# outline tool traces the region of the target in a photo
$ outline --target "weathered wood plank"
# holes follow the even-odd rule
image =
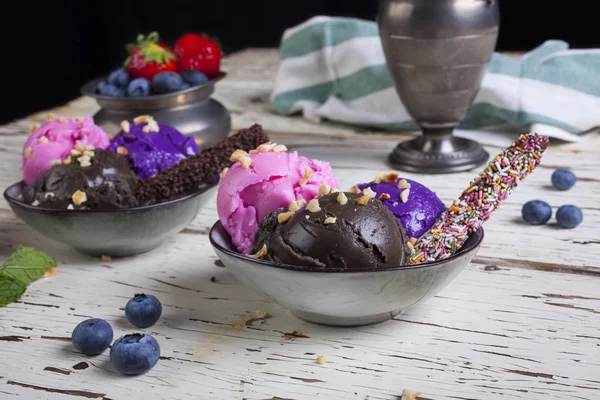
[[[132,258],[118,259],[105,263],[78,254],[29,232],[23,225],[14,223],[10,230],[0,234],[0,254],[7,254],[16,241],[34,245],[58,256],[59,274],[32,285],[21,302],[0,310],[3,356],[0,360],[0,391],[28,396],[34,389],[5,383],[11,381],[48,388],[104,393],[110,399],[123,399],[152,388],[153,395],[182,398],[206,397],[223,398],[314,398],[321,395],[331,399],[362,398],[396,399],[404,387],[422,391],[426,398],[444,399],[459,398],[494,399],[509,396],[524,398],[573,398],[592,399],[599,395],[600,383],[597,378],[600,341],[597,331],[600,321],[600,300],[595,279],[579,275],[554,273],[472,264],[452,284],[437,297],[387,323],[368,327],[341,329],[303,323],[278,306],[239,284],[216,260],[205,235],[181,234],[157,251]],[[102,317],[113,323],[117,336],[135,330],[125,321],[122,309],[128,298],[137,292],[153,293],[162,300],[165,313],[157,325],[145,330],[159,338],[164,359],[150,373],[138,378],[119,378],[110,367],[107,354],[92,358],[75,353],[68,340],[72,328],[86,317]],[[270,313],[274,317],[239,331],[231,327],[247,313],[258,310]],[[72,366],[84,361],[91,367],[78,371]],[[323,367],[315,362],[318,355],[326,356],[327,362]],[[285,336],[295,331],[308,337]]]

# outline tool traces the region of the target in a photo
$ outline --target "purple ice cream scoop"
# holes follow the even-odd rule
[[[143,122],[129,125],[125,123],[122,124],[122,129],[111,141],[109,150],[115,152],[126,155],[132,167],[138,176],[145,180],[170,167],[185,158],[199,153],[199,148],[193,137],[185,136],[172,126],[157,123],[149,119]]]
[[[423,185],[415,181],[399,177],[395,181],[387,182],[384,180],[380,183],[373,182],[358,184],[357,187],[362,190],[368,187],[376,193],[376,198],[380,198],[384,205],[400,220],[406,231],[407,236],[417,238],[421,237],[434,223],[446,209],[443,203],[434,192]],[[409,189],[408,195],[401,196],[401,193]],[[387,196],[379,197],[383,194],[387,194],[389,198]],[[410,186],[407,188],[402,186]],[[405,182],[399,183],[404,180]]]

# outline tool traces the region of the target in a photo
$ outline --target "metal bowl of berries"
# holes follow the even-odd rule
[[[93,117],[95,122],[111,135],[118,134],[121,121],[130,120],[139,115],[149,114],[163,123],[174,127],[184,134],[195,136],[199,145],[211,144],[228,136],[231,126],[230,114],[222,104],[211,98],[215,88],[215,84],[226,77],[226,73],[220,71],[220,49],[217,43],[205,36],[194,34],[185,34],[174,44],[174,50],[159,41],[158,33],[154,32],[147,36],[139,35],[136,43],[127,45],[129,56],[122,67],[116,69],[106,76],[95,79],[84,84],[81,89],[82,95],[93,97],[101,108]]]

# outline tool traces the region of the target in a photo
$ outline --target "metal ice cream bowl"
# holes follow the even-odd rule
[[[200,146],[213,143],[228,136],[231,126],[230,114],[223,105],[211,97],[217,82],[225,78],[226,73],[221,72],[219,76],[202,85],[193,86],[187,89],[171,93],[139,97],[114,97],[100,95],[96,93],[97,84],[105,78],[98,78],[87,83],[80,89],[82,94],[94,98],[101,108],[93,117],[95,123],[112,136],[120,132],[120,123],[124,120],[131,120],[140,115],[152,115],[154,119],[164,124],[173,126],[185,135],[193,135]]]
[[[291,311],[297,317],[307,321],[321,324],[339,326],[356,326],[382,322],[392,318],[408,308],[433,297],[454,280],[476,255],[481,245],[484,235],[483,228],[473,234],[456,254],[444,260],[413,265],[373,269],[329,269],[311,268],[280,264],[239,254],[220,221],[211,228],[209,237],[215,251],[219,258],[238,280]]]

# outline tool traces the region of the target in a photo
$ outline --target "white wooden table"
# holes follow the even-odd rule
[[[85,256],[37,234],[14,216],[5,202],[0,202],[0,261],[4,261],[19,243],[47,251],[59,261],[58,275],[33,283],[21,301],[0,309],[0,398],[43,399],[157,399],[399,399],[404,388],[422,392],[420,399],[600,399],[600,239],[595,227],[600,226],[600,137],[579,144],[551,146],[540,169],[523,184],[486,225],[486,238],[477,258],[447,289],[431,300],[384,324],[347,329],[318,326],[294,318],[290,313],[243,286],[217,260],[206,235],[217,216],[214,203],[201,211],[194,223],[160,248],[144,255],[105,262]],[[371,179],[379,172],[388,171],[383,158],[403,135],[375,133],[333,124],[316,125],[297,118],[281,117],[269,112],[268,97],[277,66],[277,52],[257,49],[235,54],[223,62],[229,78],[218,84],[215,96],[231,110],[234,130],[260,121],[275,141],[285,143],[306,155],[330,161],[343,187]],[[123,306],[137,292],[155,293],[163,302],[163,315],[158,324],[146,330],[159,340],[163,355],[154,369],[140,377],[122,377],[111,368],[107,353],[96,357],[81,356],[70,345],[70,333],[76,324],[87,317],[105,318],[115,327],[115,337],[134,331],[124,318]],[[554,224],[535,228],[521,223],[520,210],[525,201],[536,198],[547,200],[554,209],[567,202],[579,205],[584,211],[584,224],[573,230],[561,230]],[[0,191],[20,178],[20,150],[32,122],[43,120],[46,112],[0,128]],[[473,172],[440,176],[404,174],[431,187],[448,203],[468,184]],[[580,179],[575,187],[565,193],[550,189],[550,174],[558,166],[572,166]],[[80,99],[51,111],[62,116],[91,115],[97,108],[91,99]],[[273,317],[240,330],[232,327],[254,310],[268,312]],[[325,365],[316,363],[317,356],[325,356]]]

